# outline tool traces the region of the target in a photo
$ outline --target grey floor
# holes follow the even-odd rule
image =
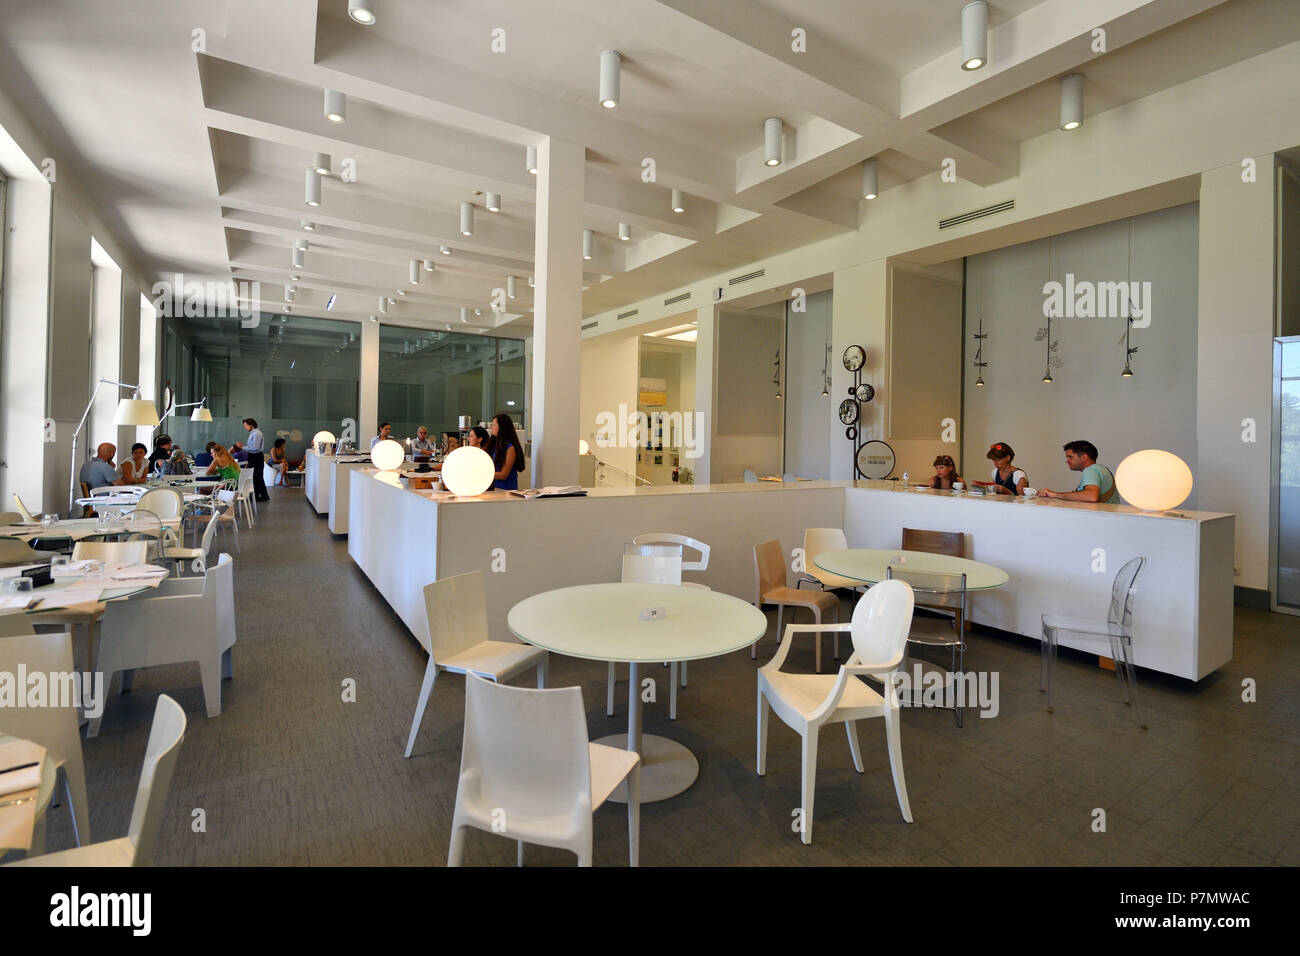
[[[1300,618],[1236,609],[1236,659],[1199,686],[1143,672],[1139,686],[1151,729],[1143,732],[1120,698],[1115,677],[1078,655],[1060,657],[1057,714],[1045,713],[1036,643],[976,632],[966,667],[1000,673],[1001,713],[993,720],[969,714],[962,730],[945,711],[904,710],[902,739],[914,824],[903,823],[895,800],[880,721],[860,724],[866,773],[855,774],[842,732],[823,735],[817,780],[814,844],[803,847],[791,826],[799,799],[799,737],[773,718],[766,778],[754,774],[755,665],[744,652],[692,665],[676,723],[667,721],[666,700],[646,707],[646,731],[675,737],[700,757],[701,777],[683,796],[642,809],[642,865],[1033,864],[1064,865],[1297,864],[1300,855]],[[463,680],[440,679],[412,760],[401,757],[426,656],[297,490],[274,489],[234,563],[238,624],[234,679],[223,684],[223,715],[205,718],[197,665],[140,671],[131,694],[110,697],[101,736],[84,744],[93,837],[104,840],[125,834],[157,693],[166,691],[183,704],[189,719],[155,856],[160,865],[442,865],[446,857],[462,730]],[[592,738],[626,729],[626,686],[620,684],[618,716],[604,717],[604,665],[553,657],[550,683],[582,687]],[[622,806],[609,804],[596,813],[596,864],[626,865],[626,821]],[[514,846],[498,836],[472,833],[466,859],[474,864],[513,865]],[[53,851],[73,843],[66,806],[49,811],[48,845]],[[573,857],[559,851],[529,849],[529,863],[571,865]],[[793,652],[788,667],[812,669],[811,648]],[[1258,702],[1241,702],[1242,680],[1256,680]],[[356,680],[356,703],[341,699],[344,678]],[[775,649],[774,626],[760,648],[760,663]],[[1091,829],[1096,807],[1106,811],[1106,832]]]

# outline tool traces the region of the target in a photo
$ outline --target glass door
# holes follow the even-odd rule
[[[1275,522],[1276,562],[1275,593],[1276,609],[1300,614],[1300,336],[1276,339],[1277,350],[1275,396],[1277,402],[1278,450],[1275,477]]]

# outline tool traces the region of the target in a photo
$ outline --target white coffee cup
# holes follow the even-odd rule
[[[964,490],[965,486],[963,482],[954,482],[952,486],[954,492],[960,493]]]
[[[1037,496],[1037,489],[1029,487],[1026,487],[1023,492],[1023,498],[1033,498]]]

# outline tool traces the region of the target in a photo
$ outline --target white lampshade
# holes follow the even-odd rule
[[[492,458],[479,447],[466,446],[454,450],[448,454],[443,464],[442,478],[447,487],[453,494],[463,497],[479,495],[491,488],[495,477],[495,468]]]
[[[213,419],[210,410],[206,407],[200,406],[191,413],[191,421],[196,422],[211,422]]]
[[[1156,448],[1134,452],[1123,460],[1114,473],[1115,484],[1122,498],[1133,506],[1146,511],[1164,511],[1176,507],[1186,500],[1193,488],[1193,476],[1187,464],[1171,453]]]
[[[136,399],[120,399],[113,424],[120,426],[145,426],[154,427],[159,424],[159,417],[155,406],[151,401]]]
[[[586,455],[590,452],[588,441],[581,439],[579,441],[579,455]]]
[[[335,435],[327,430],[321,430],[314,435],[312,441],[313,444],[323,443],[334,443],[336,440]]]
[[[401,443],[392,439],[385,439],[375,445],[371,452],[371,459],[375,466],[382,471],[391,471],[399,468],[405,458],[405,451]]]

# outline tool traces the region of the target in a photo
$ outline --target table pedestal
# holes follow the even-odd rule
[[[688,748],[668,738],[642,734],[642,700],[640,690],[639,665],[634,662],[630,664],[629,681],[629,722],[626,736],[620,734],[603,737],[594,742],[607,746],[622,747],[641,755],[640,800],[641,804],[661,801],[682,793],[694,783],[699,773],[699,763]],[[611,802],[627,803],[625,781],[608,798]]]

